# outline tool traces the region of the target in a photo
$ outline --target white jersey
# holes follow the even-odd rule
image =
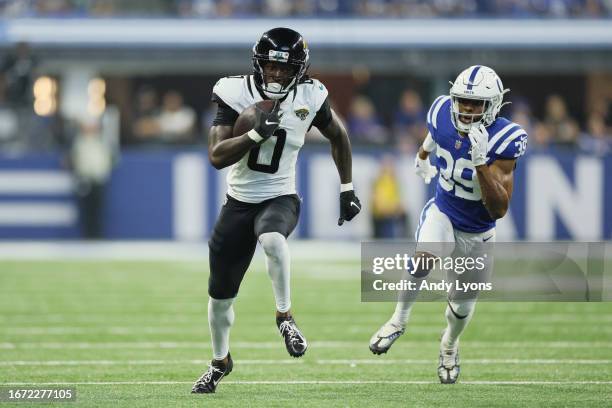
[[[297,85],[296,89],[291,91],[279,107],[283,114],[279,128],[271,137],[258,147],[253,148],[232,166],[227,177],[228,195],[240,201],[250,203],[258,203],[278,196],[296,193],[295,170],[298,153],[304,143],[306,134],[315,116],[327,97],[328,91],[322,83],[315,79],[309,79]],[[252,75],[221,78],[213,88],[213,93],[236,112],[240,113],[250,106],[263,99],[256,87]]]

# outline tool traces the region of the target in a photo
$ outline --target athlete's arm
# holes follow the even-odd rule
[[[259,109],[255,109],[255,119],[254,128],[248,132],[237,137],[233,137],[233,125],[220,124],[212,126],[209,133],[209,148],[208,150],[210,163],[218,170],[231,165],[239,161],[250,149],[268,139],[279,126],[282,113],[279,114],[279,104],[276,104],[274,108],[271,112],[267,113]]]
[[[513,188],[513,172],[515,165],[516,159],[498,159],[489,166],[485,165],[476,166],[477,175],[481,190],[483,203],[493,219],[500,219],[506,214],[512,194]]]
[[[361,211],[361,204],[355,193],[352,183],[352,154],[350,141],[346,130],[344,126],[333,109],[329,108],[329,116],[331,117],[327,125],[319,129],[323,135],[330,141],[332,156],[340,176],[341,183],[340,202],[340,215],[338,221],[338,225],[343,225],[344,221],[350,221]]]
[[[419,159],[424,160],[426,160],[429,156],[431,152],[435,149],[435,142],[430,132],[428,132],[427,135],[419,149],[418,154]]]
[[[233,126],[221,125],[211,126],[208,139],[208,154],[211,164],[217,169],[221,169],[237,162],[252,148],[258,144],[246,134],[241,135],[237,137],[233,137]]]
[[[426,184],[429,184],[433,178],[437,173],[437,168],[431,165],[429,158],[430,153],[435,149],[436,144],[430,132],[429,131],[415,158],[415,171],[417,175],[423,178]]]
[[[339,174],[340,178],[342,184],[352,183],[352,155],[351,146],[347,131],[339,118],[333,109],[331,109],[331,120],[327,126],[320,130],[323,136],[329,140],[331,145],[331,153]]]

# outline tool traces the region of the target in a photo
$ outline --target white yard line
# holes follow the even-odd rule
[[[182,323],[194,325],[201,322],[201,311],[182,311],[180,315],[172,314],[160,314],[134,317],[126,316],[125,312],[97,313],[73,311],[61,313],[40,314],[36,315],[11,313],[10,315],[0,316],[0,322],[16,324],[41,324],[50,323],[55,324],[62,323],[66,324],[95,323],[109,324],[109,322],[117,324],[140,324],[144,321],[155,324],[178,324]],[[612,322],[612,314],[606,315],[573,315],[565,313],[548,313],[530,312],[528,316],[520,314],[510,316],[504,315],[504,324],[511,322],[517,322],[524,323],[526,318],[531,323],[557,323],[583,325]],[[493,315],[480,315],[478,321],[482,323],[489,323],[499,325],[499,316]],[[378,323],[377,319],[370,317],[363,322]],[[428,314],[440,316],[440,311],[433,311]],[[410,324],[423,325],[416,320]]]
[[[132,342],[6,342],[0,343],[0,349],[209,349],[210,345],[207,338],[201,342],[175,342],[171,341],[151,342],[136,341]],[[541,341],[509,342],[485,341],[466,341],[463,346],[467,349],[516,348],[541,348],[564,349],[568,348],[579,349],[603,349],[612,348],[612,342],[576,341]],[[345,348],[367,348],[367,341],[310,341],[310,345],[314,348],[330,349]],[[232,342],[231,347],[245,349],[274,349],[282,346],[281,340],[277,342]],[[403,341],[397,344],[407,347],[437,347],[437,340],[416,342],[412,341]]]
[[[120,349],[118,350],[127,349],[211,349],[208,340],[200,342],[101,342],[97,343],[87,342],[36,342],[14,343],[0,343],[0,349]],[[249,349],[273,349],[284,346],[280,339],[278,342],[238,342],[232,343],[232,349],[236,348]],[[347,345],[340,344],[331,348],[340,348]],[[311,345],[316,343],[311,342]],[[327,347],[323,344],[322,347]]]
[[[85,327],[64,327],[60,326],[50,327],[5,327],[0,329],[0,336],[5,335],[34,336],[79,335],[111,335],[124,336],[148,334],[158,334],[179,335],[186,334],[204,336],[208,335],[207,327],[200,325],[188,325],[183,327],[175,326],[143,326],[141,327],[129,326]],[[439,334],[440,330],[440,325],[414,325],[409,328],[411,333],[427,335],[435,334]],[[372,331],[372,327],[359,326],[349,326],[344,327],[344,332],[350,334],[365,334],[370,335]],[[612,333],[612,326],[601,326],[594,328],[592,324],[583,326],[583,331],[587,330],[596,332],[601,335]],[[328,328],[323,328],[320,333],[333,333],[336,329]]]
[[[205,241],[190,243],[171,241],[106,241],[96,242],[74,241],[41,241],[13,242],[0,242],[0,258],[4,261],[41,261],[56,260],[64,262],[75,261],[107,260],[116,261],[134,260],[139,261],[166,261],[201,262],[204,266],[208,259],[208,246]],[[360,257],[360,243],[355,241],[290,240],[292,259],[298,261],[305,260],[311,262],[315,253],[317,262],[333,261],[354,262],[358,266]],[[263,255],[261,250],[258,246],[256,257],[258,261],[263,261]]]
[[[182,365],[205,365],[209,364],[210,360],[55,360],[41,361],[17,360],[15,361],[0,361],[0,366],[71,366],[94,365]],[[243,365],[261,365],[294,364],[302,364],[304,360],[275,359],[277,360],[238,360],[236,364]]]
[[[57,326],[53,327],[7,327],[0,329],[3,334],[16,335],[23,335],[42,336],[51,335],[74,334],[111,334],[118,335],[141,334],[156,334],[199,333],[206,333],[206,328],[202,327],[194,327],[160,326],[118,326],[96,327],[68,327]]]
[[[123,336],[149,334],[173,334],[177,335],[186,334],[192,334],[204,336],[208,333],[207,327],[200,325],[193,325],[180,326],[122,326],[78,327],[64,327],[60,326],[48,327],[8,327],[0,328],[0,335],[46,336],[65,335],[114,335]],[[413,325],[410,329],[412,333],[427,334],[437,334],[441,331],[439,325]],[[359,326],[346,326],[343,330],[347,333],[363,333],[368,334],[372,331],[371,327]],[[598,331],[605,332],[612,331],[612,327],[608,328],[597,328]],[[321,332],[334,332],[332,328],[324,328]]]
[[[338,381],[332,380],[298,380],[276,381],[233,381],[223,381],[223,385],[366,385],[370,384],[375,385],[428,385],[439,384],[439,381],[379,381],[357,380]],[[106,382],[100,382],[12,382],[0,383],[0,386],[49,386],[104,385],[118,386],[119,385],[177,385],[192,384],[192,382],[184,381],[128,381]],[[612,385],[612,381],[529,381],[517,380],[515,381],[462,381],[457,385],[491,385],[495,386],[500,385]]]
[[[0,361],[0,366],[54,366],[117,365],[207,365],[210,360],[15,360],[13,361]],[[578,359],[467,359],[462,361],[467,364],[488,365],[508,364],[519,365],[606,365],[612,364],[612,360]],[[313,362],[322,365],[391,365],[396,364],[419,365],[432,365],[434,360],[398,359],[394,360],[381,358],[376,359],[331,360],[319,359]],[[236,365],[254,365],[303,364],[305,360],[274,359],[260,360],[236,360]]]
[[[462,359],[462,362],[468,364],[491,365],[499,364],[532,365],[536,365],[540,364],[545,365],[602,365],[612,364],[612,360],[568,359]],[[360,365],[358,364],[373,365],[402,364],[432,364],[432,360],[397,359],[364,359],[342,360],[317,360],[317,364],[328,365]]]

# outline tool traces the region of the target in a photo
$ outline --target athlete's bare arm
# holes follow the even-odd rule
[[[252,130],[239,136],[233,137],[233,126],[225,125],[220,125],[212,126],[209,135],[209,159],[211,163],[215,168],[220,169],[231,165],[239,161],[249,150],[270,137],[279,126],[281,114],[279,114],[279,105],[277,102],[271,112],[266,112],[256,108],[255,113],[254,126]]]
[[[211,127],[208,140],[208,154],[211,164],[217,169],[221,169],[231,165],[237,162],[252,148],[258,144],[245,134],[241,135],[237,137],[233,137],[233,126],[221,125]]]
[[[332,119],[328,125],[323,129],[320,129],[321,133],[331,142],[331,153],[339,173],[341,182],[343,184],[352,182],[352,157],[351,146],[348,134],[343,124],[332,108]]]
[[[476,169],[481,190],[483,203],[493,219],[500,219],[506,214],[512,194],[513,188],[513,171],[515,167],[516,159],[506,160],[496,160],[489,166],[485,165],[477,166]]]

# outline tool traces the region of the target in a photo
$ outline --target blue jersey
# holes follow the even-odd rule
[[[436,144],[436,166],[439,172],[438,182],[436,187],[435,202],[440,210],[448,216],[454,228],[463,231],[474,233],[487,231],[495,226],[495,221],[490,216],[483,203],[476,172],[471,160],[469,139],[460,135],[454,126],[451,119],[451,100],[449,96],[440,96],[433,103],[427,115],[427,123],[428,129]],[[527,134],[520,126],[502,117],[498,117],[491,125],[486,128],[489,134],[487,166],[498,159],[516,159],[525,153],[527,142]]]

